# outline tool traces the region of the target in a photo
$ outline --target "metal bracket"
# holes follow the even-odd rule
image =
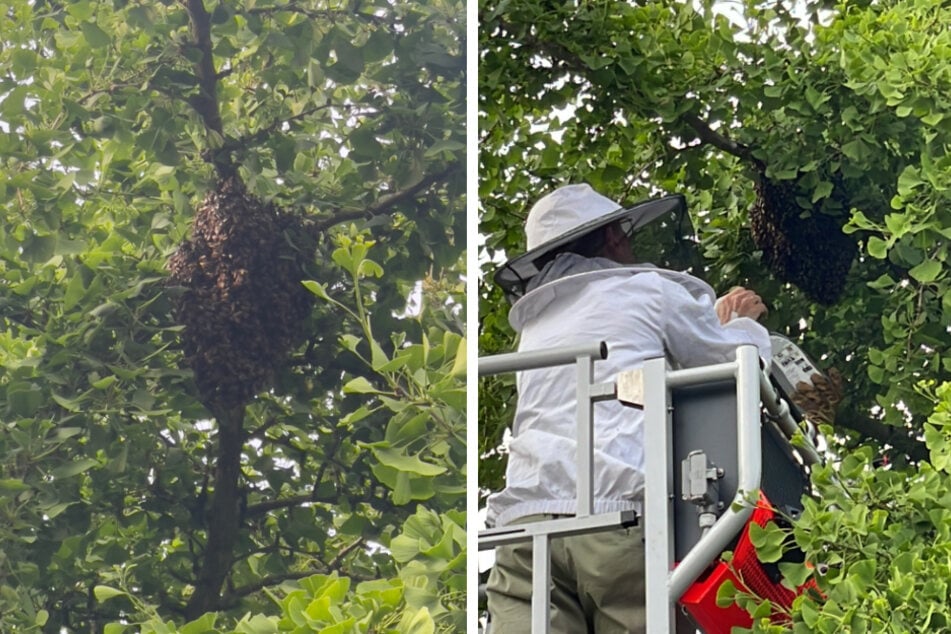
[[[701,450],[696,450],[689,453],[682,463],[682,499],[700,507],[713,506],[719,504],[719,481],[724,475],[724,470],[709,463],[706,454]]]
[[[719,488],[719,482],[725,474],[724,470],[709,462],[705,453],[699,449],[690,452],[682,462],[682,499],[697,506],[698,522],[701,530],[704,534],[715,525],[718,516],[724,505],[720,499]]]

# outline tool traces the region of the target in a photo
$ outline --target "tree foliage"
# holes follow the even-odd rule
[[[13,2],[0,3],[0,366],[0,631],[124,632],[430,631],[458,629],[464,614],[464,350],[461,282],[464,242],[464,5],[450,0],[418,2],[356,1]],[[228,177],[240,181],[251,198],[298,219],[267,240],[275,248],[250,258],[272,263],[233,272],[231,291],[261,271],[284,271],[307,302],[293,339],[251,394],[222,403],[205,393],[182,342],[195,324],[179,320],[184,286],[169,282],[168,261],[195,232],[195,209]],[[240,320],[215,314],[217,329],[235,345],[272,327],[234,334]],[[275,315],[285,306],[259,304],[270,296],[257,293],[239,305]],[[220,209],[219,229],[242,220]],[[244,370],[219,363],[214,371],[226,374]],[[266,275],[248,288],[267,288]]]
[[[951,357],[948,350],[950,313],[948,267],[948,80],[951,67],[946,6],[928,0],[897,0],[879,3],[712,3],[648,2],[556,4],[513,1],[480,4],[480,228],[486,239],[480,296],[480,350],[487,354],[512,349],[503,297],[489,282],[495,259],[523,250],[522,225],[530,203],[559,184],[583,181],[625,203],[665,191],[686,194],[705,260],[707,280],[720,292],[738,284],[756,289],[770,305],[767,326],[798,341],[824,367],[837,367],[847,379],[845,397],[826,436],[842,465],[816,471],[814,486],[825,502],[809,507],[794,534],[812,562],[835,562],[837,574],[816,578],[828,601],[801,598],[794,615],[797,631],[850,631],[910,631],[928,620],[940,630],[948,589],[933,585],[944,557],[932,547],[939,538],[948,451],[945,423]],[[764,184],[786,192],[782,210],[786,258],[803,257],[808,272],[796,278],[781,267],[755,227]],[[480,448],[487,453],[498,444],[510,415],[511,384],[485,381],[480,398]],[[816,293],[816,287],[835,282],[837,254],[822,247],[858,248],[836,293]],[[479,462],[482,488],[499,488],[502,459],[492,454]],[[898,612],[898,602],[912,595],[916,600]]]

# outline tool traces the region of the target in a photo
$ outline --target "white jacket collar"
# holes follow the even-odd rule
[[[682,286],[694,297],[698,299],[707,296],[711,304],[716,300],[715,292],[706,282],[688,274],[664,269],[649,264],[627,265],[618,265],[613,262],[614,266],[592,270],[588,267],[583,267],[581,272],[568,274],[540,285],[526,294],[513,305],[509,314],[509,321],[516,332],[520,332],[526,323],[534,318],[562,297],[573,294],[583,287],[600,279],[618,276],[631,276],[641,273],[655,273]]]

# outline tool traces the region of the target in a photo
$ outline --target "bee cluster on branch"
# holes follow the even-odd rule
[[[816,373],[810,377],[811,383],[802,381],[798,382],[795,393],[792,399],[794,403],[806,416],[811,422],[830,424],[834,423],[837,408],[843,397],[843,380],[840,372],[835,368],[830,368],[826,374]]]
[[[842,231],[842,222],[820,210],[820,205],[814,205],[811,210],[804,209],[797,200],[796,181],[771,181],[763,177],[756,184],[756,200],[750,211],[752,236],[757,248],[762,250],[764,263],[782,281],[794,284],[814,301],[827,305],[835,303],[845,289],[846,277],[857,252],[857,243]]]
[[[208,193],[196,211],[191,238],[184,241],[169,261],[170,285],[184,287],[175,306],[176,320],[183,326],[182,341],[187,365],[192,369],[203,403],[212,408],[242,406],[272,381],[275,372],[301,337],[303,323],[313,304],[313,295],[302,286],[303,268],[314,255],[315,239],[305,231],[302,216],[281,209],[250,194],[237,175],[221,179],[214,190]]]

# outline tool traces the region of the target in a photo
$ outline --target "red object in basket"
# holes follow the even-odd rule
[[[679,601],[699,627],[707,634],[730,634],[732,627],[752,627],[752,619],[746,611],[734,604],[722,609],[716,605],[716,594],[723,582],[731,580],[738,589],[748,591],[777,605],[790,607],[797,594],[770,579],[757,557],[749,536],[749,525],[754,522],[763,526],[776,516],[767,498],[761,493],[758,503],[733,552],[732,567],[722,562],[716,564],[710,572],[690,586]],[[734,571],[738,571],[743,580],[741,583]]]

